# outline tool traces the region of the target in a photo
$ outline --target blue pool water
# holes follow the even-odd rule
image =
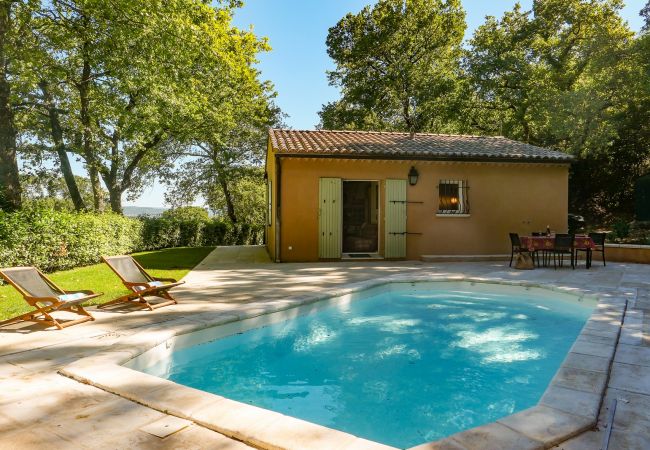
[[[501,293],[482,293],[480,286],[459,290],[418,290],[407,287],[402,290],[382,293],[350,302],[335,304],[311,314],[176,351],[167,359],[148,368],[146,372],[186,385],[340,430],[396,447],[409,447],[492,421],[536,404],[592,311],[593,303],[528,295],[523,290]]]

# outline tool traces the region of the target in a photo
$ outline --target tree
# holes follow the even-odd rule
[[[54,0],[41,13],[42,40],[49,50],[52,79],[43,80],[41,84],[42,96],[53,102],[50,86],[63,86],[58,91],[60,100],[69,106],[67,146],[84,158],[94,192],[93,203],[95,210],[102,210],[104,202],[100,180],[102,177],[109,190],[112,209],[117,212],[121,212],[122,185],[116,181],[122,160],[118,147],[122,143],[116,137],[121,131],[122,121],[115,116],[126,109],[131,110],[132,106],[124,107],[123,103],[131,104],[131,92],[119,92],[120,83],[128,82],[125,76],[128,72],[129,63],[138,61],[134,55],[143,48],[137,45],[137,40],[146,38],[139,32],[137,24],[148,24],[147,20],[141,23],[145,5],[132,5],[124,1],[112,2],[63,1]],[[63,139],[59,116],[55,109],[50,108],[50,127],[55,146],[59,151],[63,169],[66,165]],[[110,167],[103,163],[102,156],[109,154]],[[134,6],[143,6],[142,14],[132,10]],[[113,136],[105,137],[105,128],[111,128]],[[138,67],[134,63],[133,71],[138,73]],[[124,184],[130,184],[128,178]]]
[[[77,211],[87,210],[86,204],[93,204],[93,199],[84,199],[77,184],[77,177],[73,174],[70,159],[68,153],[71,149],[71,139],[66,135],[70,133],[67,117],[69,113],[69,105],[62,104],[63,90],[61,84],[52,82],[53,78],[48,72],[47,57],[45,53],[45,58],[40,59],[34,70],[35,79],[38,81],[33,90],[27,94],[27,102],[31,107],[21,111],[17,116],[18,127],[21,131],[22,141],[18,149],[28,172],[33,167],[41,167],[44,160],[52,161],[60,171],[63,176],[68,195]]]
[[[255,70],[255,78],[249,79],[249,83],[236,83],[239,93],[230,98],[238,99],[231,122],[221,122],[219,127],[214,127],[197,135],[196,141],[186,146],[178,154],[179,162],[169,173],[166,178],[172,187],[166,196],[167,201],[173,205],[191,204],[197,197],[202,197],[211,209],[219,216],[225,217],[232,223],[242,222],[259,223],[263,221],[265,206],[264,200],[265,192],[264,188],[262,164],[265,153],[268,127],[280,124],[282,115],[271,99],[275,95],[270,84],[257,82]]]
[[[74,204],[70,198],[67,183],[65,179],[54,171],[42,168],[38,168],[27,173],[21,174],[21,185],[23,189],[25,203],[34,202],[42,204],[46,204],[56,209],[60,209],[69,210],[76,209]],[[83,202],[92,203],[93,199],[93,194],[89,178],[75,176],[75,184],[78,188]],[[102,190],[104,198],[108,198],[108,193]]]
[[[173,143],[183,143],[196,134],[196,128],[209,128],[216,123],[198,123],[210,111],[212,120],[228,119],[233,102],[225,101],[233,91],[229,85],[247,71],[256,54],[265,44],[252,34],[231,27],[232,9],[238,2],[218,2],[216,7],[199,0],[180,0],[176,2],[133,0],[92,1],[72,0],[51,0],[39,15],[44,45],[49,49],[52,80],[48,79],[40,93],[41,101],[49,94],[52,104],[65,104],[66,108],[50,108],[66,126],[55,140],[56,120],[49,121],[55,148],[65,147],[76,152],[84,159],[93,186],[95,210],[102,210],[101,180],[109,192],[111,210],[121,212],[123,194],[136,195],[168,164]]]
[[[266,191],[264,179],[264,170],[260,167],[250,167],[246,168],[240,168],[236,171],[236,175],[232,174],[227,184],[228,188],[228,197],[222,186],[214,190],[208,195],[206,202],[217,215],[230,218],[230,214],[236,218],[236,222],[250,224],[264,224],[266,216]]]
[[[464,54],[464,68],[471,87],[467,118],[470,126],[476,128],[482,133],[503,135],[529,141],[531,134],[528,111],[535,101],[531,96],[533,92],[533,79],[535,57],[531,51],[534,39],[529,12],[522,11],[520,5],[516,4],[512,11],[506,12],[501,20],[488,16],[484,24],[478,27],[469,43],[470,47]]]
[[[650,2],[649,0],[640,12],[640,16],[644,18],[645,19],[645,23],[642,29],[642,31],[646,32],[650,31]]]
[[[335,61],[336,69],[328,74],[331,85],[338,86],[342,92],[341,100],[324,106],[320,114],[322,128],[371,128],[402,130],[412,134],[419,131],[444,128],[450,119],[448,104],[455,90],[459,54],[465,28],[465,15],[459,0],[380,0],[373,6],[368,6],[356,15],[348,14],[329,30],[327,40],[328,54]]]
[[[87,202],[83,199],[77,184],[77,180],[72,171],[71,164],[67,154],[68,148],[64,139],[64,130],[61,121],[61,110],[57,104],[55,98],[52,94],[50,84],[43,77],[38,84],[43,106],[46,112],[47,116],[48,127],[54,150],[57,155],[59,163],[59,167],[63,175],[69,195],[77,211],[85,210]]]
[[[628,43],[632,36],[617,12],[621,6],[620,1],[550,0],[536,0],[531,12],[523,12],[518,4],[500,20],[488,16],[485,24],[476,29],[464,58],[464,67],[474,95],[469,104],[468,113],[472,125],[484,132],[501,134],[528,142],[551,146],[558,146],[577,155],[591,140],[605,142],[612,137],[613,128],[597,129],[596,122],[609,123],[604,118],[612,105],[611,90],[618,91],[617,76],[624,68]]]
[[[31,41],[29,21],[36,2],[28,0],[0,0],[0,208],[11,210],[19,208],[21,204],[21,191],[16,153],[18,131],[16,127],[15,118],[17,109],[22,106],[22,96],[25,90],[25,84],[29,83],[29,65],[30,45]]]
[[[639,101],[639,66],[634,61],[634,36],[619,15],[622,2],[615,0],[535,0],[532,11],[522,11],[518,5],[499,19],[490,17],[474,33],[464,57],[463,66],[470,93],[463,116],[467,118],[468,126],[484,134],[497,134],[570,153],[578,158],[572,167],[570,197],[572,210],[600,214],[607,209],[627,207],[630,203],[633,180],[648,156],[638,145],[628,140],[634,135],[628,127],[636,128],[644,118]]]

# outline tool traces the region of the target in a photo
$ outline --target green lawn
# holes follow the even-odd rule
[[[106,294],[88,303],[89,304],[100,304],[111,300],[128,292],[121,283],[119,279],[110,269],[107,265],[102,263],[90,266],[52,273],[47,275],[64,290],[87,289]],[[195,248],[182,247],[133,254],[135,258],[153,277],[163,277],[179,279],[185,275],[214,249],[214,247],[201,247]],[[9,285],[0,286],[0,320],[8,319],[31,309],[18,293]]]

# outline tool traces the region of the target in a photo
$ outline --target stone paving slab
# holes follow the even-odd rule
[[[650,347],[628,345],[620,343],[617,349],[614,360],[614,361],[620,363],[632,364],[650,367]]]
[[[609,386],[613,388],[646,395],[650,395],[650,374],[647,367],[633,364],[614,363],[612,369]]]
[[[462,448],[469,450],[537,450],[543,448],[542,443],[536,440],[530,438],[519,432],[509,428],[497,422],[478,427],[459,433],[448,439],[460,444]]]
[[[567,367],[586,370],[594,372],[599,372],[606,373],[609,371],[610,361],[608,358],[571,352],[570,352],[565,359],[564,364]]]
[[[613,398],[617,399],[617,403],[615,419],[615,429],[619,431],[627,431],[638,434],[642,434],[650,429],[650,396],[632,393],[611,388],[607,392],[604,401],[604,405],[609,406]],[[603,427],[606,420],[604,413],[600,423]]]
[[[193,327],[199,322],[207,324],[224,315],[247,317],[270,311],[269,304],[293,306],[288,297],[300,297],[307,301],[323,290],[334,292],[347,285],[386,276],[416,276],[431,280],[450,277],[485,279],[535,283],[565,291],[589,291],[606,295],[608,303],[599,319],[586,325],[592,338],[576,343],[573,353],[567,356],[568,367],[584,371],[605,373],[603,367],[613,356],[615,346],[606,346],[604,338],[614,338],[613,322],[622,315],[614,307],[630,301],[621,337],[624,342],[619,349],[607,394],[626,398],[629,403],[619,403],[613,427],[610,449],[648,449],[648,388],[647,351],[650,322],[646,313],[650,303],[650,266],[612,263],[605,267],[597,265],[590,270],[552,269],[516,271],[499,262],[472,263],[366,262],[291,264],[272,264],[260,247],[217,248],[184,279],[188,283],[176,292],[181,304],[150,312],[137,309],[109,310],[91,310],[98,320],[61,330],[42,329],[41,325],[21,324],[0,331],[0,448],[210,448],[237,449],[248,448],[242,443],[195,424],[162,439],[139,430],[142,426],[164,418],[165,414],[101,390],[58,375],[56,370],[78,359],[90,356],[120,340],[146,329],[164,332],[167,324],[180,320]],[[594,444],[600,445],[601,429],[583,433],[557,446],[568,450],[595,449]],[[545,424],[543,416],[538,416],[538,429],[527,428],[516,421],[500,425],[522,434],[533,443],[549,429],[563,424]],[[474,448],[488,449],[483,439],[470,440],[462,443],[448,439],[421,448],[460,450]],[[572,421],[576,416],[570,406],[559,403],[561,385],[545,397],[558,408],[563,408]],[[591,411],[588,382],[583,398],[585,409]],[[354,442],[344,448],[363,448],[364,443]],[[604,401],[599,428],[607,410]]]
[[[578,436],[568,440],[552,448],[555,450],[601,450],[602,437],[602,433],[598,431],[588,431]]]
[[[578,434],[582,431],[586,431],[592,424],[592,419],[590,418],[567,413],[544,405],[539,405],[498,420],[497,423],[501,424],[524,435],[533,440],[552,445],[567,439]]]
[[[540,404],[554,408],[564,412],[575,415],[584,415],[597,417],[600,408],[601,398],[600,393],[586,392],[573,389],[568,389],[559,385],[551,384],[546,391],[540,400]]]

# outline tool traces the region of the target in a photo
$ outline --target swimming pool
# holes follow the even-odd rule
[[[407,447],[433,440],[498,419],[536,404],[591,312],[595,302],[545,291],[469,284],[395,283],[357,294],[354,301],[329,300],[308,314],[177,350],[143,370],[147,373],[236,400],[279,412],[397,447]]]

